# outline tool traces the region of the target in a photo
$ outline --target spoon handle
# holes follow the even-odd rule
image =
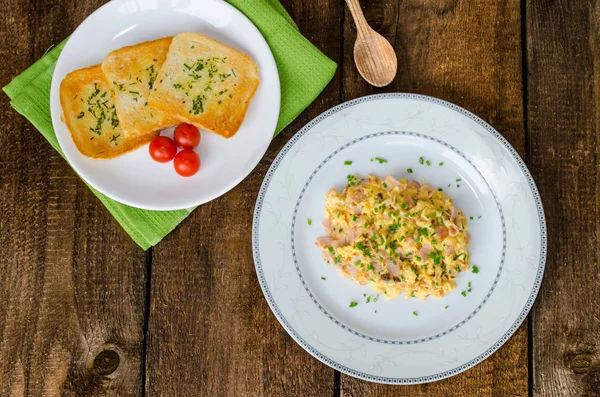
[[[358,0],[346,0],[347,5],[351,13],[357,27],[358,33],[366,33],[371,30],[371,29],[366,20]]]

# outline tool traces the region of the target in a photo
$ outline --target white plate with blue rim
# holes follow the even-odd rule
[[[234,7],[221,0],[202,0],[190,1],[168,0],[155,1],[139,0],[113,0],[96,10],[75,30],[64,47],[55,67],[51,86],[50,103],[53,126],[60,146],[71,166],[87,183],[108,197],[134,207],[152,210],[174,210],[188,208],[205,203],[222,195],[240,183],[255,167],[263,156],[271,141],[278,121],[280,105],[280,84],[277,67],[272,52],[260,32],[248,18]],[[61,120],[62,111],[59,95],[61,82],[68,73],[81,68],[100,64],[110,52],[119,48],[186,32],[195,32],[204,34],[249,55],[258,67],[260,83],[238,132],[229,139],[201,130],[202,140],[197,149],[201,159],[201,170],[195,175],[186,179],[177,175],[171,162],[164,164],[153,161],[149,155],[147,145],[110,160],[95,160],[82,155],[78,150],[65,123]],[[172,129],[167,129],[162,135],[172,136]]]
[[[253,222],[253,252],[259,282],[273,313],[293,339],[317,359],[346,374],[369,381],[394,384],[414,384],[434,381],[455,375],[481,362],[501,347],[522,323],[533,304],[543,277],[547,246],[546,227],[541,199],[532,177],[518,154],[500,134],[477,116],[451,103],[425,96],[410,94],[384,94],[360,98],[342,104],[320,115],[295,135],[277,156],[266,176],[258,196]],[[379,299],[369,285],[362,286],[343,276],[323,259],[314,241],[325,233],[322,225],[326,192],[332,188],[343,189],[349,174],[387,176],[416,180],[442,189],[466,215],[471,237],[470,248],[472,269],[457,275],[457,288],[442,298],[412,299],[401,296],[393,300]],[[370,161],[377,157],[386,161]]]

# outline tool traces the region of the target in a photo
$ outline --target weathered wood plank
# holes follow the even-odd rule
[[[543,286],[533,313],[533,326],[534,396],[600,396],[600,255],[598,238],[600,233],[600,161],[599,157],[600,109],[600,1],[544,1],[527,1],[527,63],[529,74],[528,119],[531,151],[530,166],[544,202],[549,236],[549,252]]]
[[[0,274],[0,395],[56,396],[61,395],[135,395],[141,392],[144,302],[145,255],[129,238],[67,164],[29,123],[10,108],[7,97],[2,93],[0,101],[3,116],[0,131],[0,243],[2,250]],[[0,84],[5,85],[13,77],[42,55],[52,45],[59,43],[90,13],[103,1],[58,2],[9,1],[3,2],[0,17]],[[120,359],[116,369],[116,356],[105,353],[96,361],[97,355],[105,350],[115,351]]]
[[[323,94],[301,117],[275,139],[266,155],[257,168],[245,181],[224,196],[195,210],[186,221],[153,250],[151,308],[149,323],[146,391],[152,395],[260,396],[264,395],[315,396],[333,396],[334,371],[315,360],[290,338],[271,312],[261,292],[254,269],[251,244],[252,215],[258,190],[270,163],[289,138],[305,123],[340,100],[340,80],[337,76]],[[340,61],[341,6],[337,0],[315,2],[284,1],[284,4],[305,35],[332,59]]]
[[[390,40],[396,49],[399,61],[398,77],[390,86],[380,89],[369,86],[360,76],[354,65],[352,50],[356,33],[349,12],[346,13],[344,28],[344,96],[348,99],[379,92],[411,92],[429,95],[453,102],[475,113],[487,121],[506,137],[520,154],[524,156],[525,138],[523,119],[522,63],[521,53],[520,4],[518,0],[488,0],[464,1],[446,0],[426,1],[420,0],[388,1],[362,0],[362,4],[367,19],[376,30]],[[526,396],[528,392],[527,338],[526,322],[501,349],[484,362],[460,375],[434,383],[411,387],[398,387],[372,384],[341,375],[342,396],[420,396],[431,395],[475,396],[496,396],[505,395]]]

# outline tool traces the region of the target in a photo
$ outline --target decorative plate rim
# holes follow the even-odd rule
[[[290,139],[277,155],[266,174],[258,194],[253,216],[252,235],[252,245],[254,262],[258,280],[266,300],[275,316],[283,327],[296,342],[317,359],[335,369],[348,375],[364,380],[388,384],[417,384],[435,381],[459,374],[477,365],[499,349],[514,333],[523,322],[532,307],[539,292],[545,268],[547,253],[547,232],[545,216],[540,194],[531,174],[524,162],[509,142],[490,125],[474,114],[461,107],[444,100],[420,94],[398,93],[387,93],[360,97],[340,104],[322,113],[308,123]],[[344,109],[365,102],[383,99],[405,99],[414,100],[437,104],[466,116],[489,132],[506,149],[519,167],[529,186],[537,209],[540,231],[540,257],[533,285],[524,307],[514,322],[502,336],[485,351],[468,362],[457,367],[437,374],[420,377],[409,378],[376,376],[351,369],[327,357],[309,344],[294,330],[280,311],[270,291],[263,273],[258,244],[258,231],[263,200],[272,178],[280,163],[295,143],[316,125],[330,116]]]

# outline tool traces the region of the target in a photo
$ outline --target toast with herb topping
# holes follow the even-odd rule
[[[147,135],[129,135],[122,130],[115,106],[110,93],[110,87],[99,65],[70,72],[61,83],[60,90],[60,100],[63,111],[64,120],[71,134],[75,144],[82,154],[95,159],[110,159],[136,148],[141,145],[150,141],[154,137]]]
[[[108,54],[102,64],[102,70],[111,86],[112,93],[122,130],[131,135],[142,135],[149,134],[153,136],[157,135],[158,131],[178,124],[178,120],[166,113],[157,109],[153,109],[148,106],[148,97],[169,49],[173,37],[167,37],[161,39],[145,42],[135,45],[121,48]]]
[[[183,121],[211,131],[227,138],[233,137],[241,126],[251,99],[259,85],[258,69],[252,60],[245,54],[208,37],[197,33],[183,33],[174,37],[165,60],[154,84],[149,100],[150,107],[163,111]]]

